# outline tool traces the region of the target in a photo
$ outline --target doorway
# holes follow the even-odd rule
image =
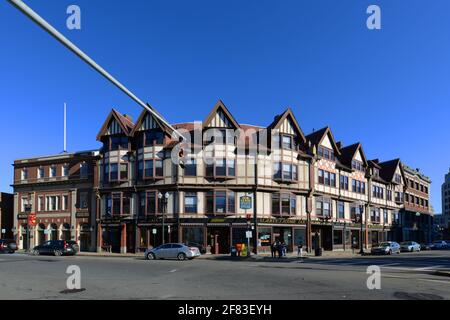
[[[316,247],[324,248],[323,249],[327,251],[332,251],[333,249],[333,240],[332,227],[330,226],[313,226],[312,229],[312,247],[313,251]]]
[[[287,248],[288,252],[292,252],[293,248],[293,243],[292,228],[290,227],[274,227],[273,230],[273,240],[275,241],[279,241],[287,245]]]
[[[207,238],[207,242],[211,249],[212,254],[230,254],[230,227],[208,227]]]

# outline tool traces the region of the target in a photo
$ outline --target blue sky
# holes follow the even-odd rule
[[[151,103],[172,123],[204,119],[218,99],[222,99],[240,123],[268,125],[276,114],[291,106],[305,133],[330,125],[336,138],[347,144],[362,142],[368,158],[391,159],[399,156],[412,167],[419,168],[433,179],[432,201],[437,213],[441,211],[440,186],[450,166],[450,87],[450,34],[450,1],[402,0],[314,0],[237,0],[217,1],[205,0],[179,1],[123,0],[119,1],[93,0],[24,0],[34,9],[143,99]],[[62,152],[63,146],[63,102],[69,104],[68,151],[84,150],[98,147],[95,137],[112,106],[136,119],[141,110],[138,106],[6,2],[0,1],[0,108],[2,112],[0,131],[4,142],[0,159],[0,190],[9,192],[13,177],[12,162],[17,158]],[[382,30],[372,32],[366,28],[366,9],[371,4],[378,4],[382,11]],[[71,4],[79,5],[82,13],[82,30],[66,29],[66,9]]]

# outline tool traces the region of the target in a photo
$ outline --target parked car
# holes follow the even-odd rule
[[[421,249],[421,247],[417,242],[411,241],[408,241],[400,243],[400,248],[402,252],[413,252],[417,251],[418,253]]]
[[[207,252],[205,247],[201,244],[193,242],[187,242],[185,245],[189,247],[194,247],[198,248],[201,254],[206,254],[206,252]]]
[[[16,242],[13,240],[1,239],[0,242],[0,252],[5,253],[5,252],[8,253],[13,254],[18,248]]]
[[[400,254],[400,245],[396,242],[389,241],[387,242],[383,242],[379,244],[376,246],[372,247],[371,252],[371,254],[388,254],[390,255],[394,253]]]
[[[432,250],[433,246],[433,244],[431,243],[423,243],[419,246],[422,248],[420,249],[425,251],[428,250]]]
[[[50,240],[52,241],[47,241],[40,245],[34,247],[32,253],[35,255],[53,255],[57,256],[68,255],[75,255],[78,251],[78,246],[75,241],[55,240]]]
[[[433,242],[433,246],[432,249],[436,250],[440,250],[448,248],[448,245],[446,241],[442,240],[437,240]]]
[[[145,257],[147,260],[164,259],[176,259],[181,261],[188,259],[190,260],[201,255],[199,249],[196,247],[189,247],[183,244],[173,243],[168,243],[170,244],[165,244],[155,248],[151,249],[147,249],[145,252]]]

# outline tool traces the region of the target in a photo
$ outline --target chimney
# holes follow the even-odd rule
[[[339,149],[341,149],[343,145],[342,141],[338,141],[336,144]]]

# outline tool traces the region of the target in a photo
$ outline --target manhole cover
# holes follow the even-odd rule
[[[84,288],[80,288],[82,289],[67,289],[60,292],[62,294],[73,294],[83,292],[87,290]]]
[[[438,295],[426,293],[414,293],[400,292],[396,292],[395,294],[394,292],[394,297],[404,300],[444,300],[444,298]]]

